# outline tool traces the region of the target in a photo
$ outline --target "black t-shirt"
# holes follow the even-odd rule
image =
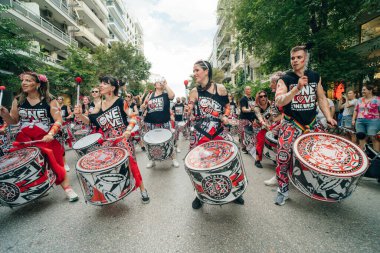
[[[148,123],[159,124],[165,123],[170,121],[170,101],[167,93],[164,93],[156,97],[155,98],[155,93],[152,93],[152,95],[149,100],[147,106],[147,113],[145,119],[144,117],[144,121]]]
[[[18,110],[20,121],[21,126],[30,124],[32,123],[36,125],[47,132],[49,131],[50,127],[54,122],[54,120],[50,112],[50,106],[46,99],[40,100],[42,101],[36,104],[37,105],[32,106],[26,98],[23,103],[19,105]]]
[[[303,125],[307,125],[311,123],[316,116],[317,89],[320,78],[319,74],[315,72],[310,70],[306,70],[305,74],[308,78],[308,84],[304,86],[302,90],[294,97],[290,103],[284,106],[284,113],[289,116],[293,118]],[[294,71],[289,71],[281,78],[284,82],[287,87],[288,91],[297,85],[300,77],[293,72]]]
[[[63,105],[61,108],[61,115],[63,119],[64,121],[65,119],[69,114],[68,113],[68,109],[66,105]]]
[[[248,96],[244,96],[240,101],[240,108],[241,110],[240,115],[240,119],[254,120],[256,117],[254,112],[248,112],[250,113],[243,112],[243,109],[241,108],[245,107],[249,109],[249,108],[253,108],[254,104],[254,100],[251,98],[246,97]]]
[[[231,101],[230,104],[230,108],[231,114],[236,114],[236,103],[233,101]]]
[[[175,104],[172,108],[172,109],[174,112],[175,121],[183,121],[184,109],[185,107],[183,103],[178,103],[180,104]]]

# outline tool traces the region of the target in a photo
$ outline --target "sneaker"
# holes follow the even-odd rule
[[[255,166],[258,168],[263,168],[263,167],[260,161],[255,161]]]
[[[277,191],[277,195],[275,200],[275,204],[280,206],[284,205],[286,200],[289,198],[288,195],[289,194],[285,194],[278,192]]]
[[[70,171],[70,168],[67,163],[66,165],[65,163],[64,167],[67,173],[68,172]]]
[[[265,182],[263,183],[267,186],[277,186],[278,182],[276,176],[273,176],[271,179],[263,181]]]
[[[174,160],[173,158],[172,163],[175,168],[178,168],[179,166],[179,164],[177,160],[175,158]]]
[[[141,149],[144,153],[146,150],[146,149],[143,145],[143,147],[141,147]]]
[[[244,205],[244,201],[245,202],[242,196],[240,196],[232,202],[236,203],[234,204]]]
[[[155,167],[156,163],[155,165],[155,161],[149,161],[146,167],[146,168],[150,168]]]
[[[79,198],[78,196],[72,188],[71,187],[66,189],[65,188],[65,192],[69,200],[69,202],[74,202],[78,200]]]
[[[146,191],[141,191],[141,195],[142,203],[144,204],[148,204],[150,201],[150,199],[146,189],[144,190]]]
[[[245,154],[248,154],[248,152],[246,148],[242,148],[242,152]]]
[[[181,151],[177,146],[176,152],[177,150],[177,153],[180,153]]]
[[[196,197],[192,203],[192,208],[195,209],[200,209],[203,205],[203,203]]]

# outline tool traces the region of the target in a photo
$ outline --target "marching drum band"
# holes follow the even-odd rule
[[[195,198],[192,203],[192,209],[200,209],[204,203],[218,205],[233,203],[244,205],[243,195],[248,185],[245,168],[240,150],[246,154],[251,154],[256,168],[263,168],[261,162],[264,156],[276,164],[275,177],[265,181],[265,185],[278,185],[274,203],[282,206],[289,197],[289,181],[300,191],[311,198],[323,201],[336,202],[350,196],[371,163],[363,150],[349,140],[327,133],[317,118],[317,102],[329,125],[333,127],[337,124],[331,115],[318,73],[307,69],[308,51],[303,45],[291,49],[291,70],[285,73],[277,72],[271,78],[271,88],[275,95],[274,101],[269,101],[267,92],[261,89],[253,99],[250,86],[245,87],[239,107],[223,85],[212,82],[212,67],[209,62],[201,60],[194,64],[193,73],[197,86],[191,90],[188,99],[177,97],[174,106],[169,105],[175,94],[165,80],[154,83],[155,90],[150,92],[140,101],[135,101],[131,93],[126,93],[125,99],[119,97],[119,90],[124,84],[110,76],[100,77],[100,85],[91,89],[92,101],[85,96],[81,106],[78,102],[73,111],[63,103],[63,97],[54,98],[49,92],[48,77],[32,72],[26,72],[21,75],[21,92],[15,99],[10,110],[1,106],[0,117],[1,154],[0,159],[0,204],[11,207],[22,205],[42,197],[54,184],[61,185],[69,201],[75,201],[79,198],[70,185],[67,174],[70,169],[65,160],[65,144],[76,152],[78,160],[75,167],[86,202],[95,205],[107,205],[122,199],[139,187],[142,202],[148,204],[150,199],[136,161],[135,145],[145,152],[149,161],[146,168],[153,168],[158,161],[171,160],[173,167],[179,167],[176,154],[180,152],[178,144],[180,133],[189,141],[190,150],[184,160],[184,167],[194,188]],[[6,130],[19,124],[13,139]]]

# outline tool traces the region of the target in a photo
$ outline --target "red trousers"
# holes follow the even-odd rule
[[[256,137],[256,154],[258,157],[258,161],[261,161],[263,156],[263,152],[265,140],[265,136],[267,132],[267,130],[265,129],[261,129],[263,130],[260,130]]]

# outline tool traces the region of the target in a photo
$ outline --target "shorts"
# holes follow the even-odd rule
[[[348,128],[352,128],[353,127],[352,124],[352,115],[345,115],[347,116],[343,116],[342,119],[342,127]]]
[[[356,127],[356,132],[362,132],[369,136],[374,136],[378,134],[376,133],[380,131],[380,119],[368,119],[360,118],[358,119],[357,119],[355,127]]]

